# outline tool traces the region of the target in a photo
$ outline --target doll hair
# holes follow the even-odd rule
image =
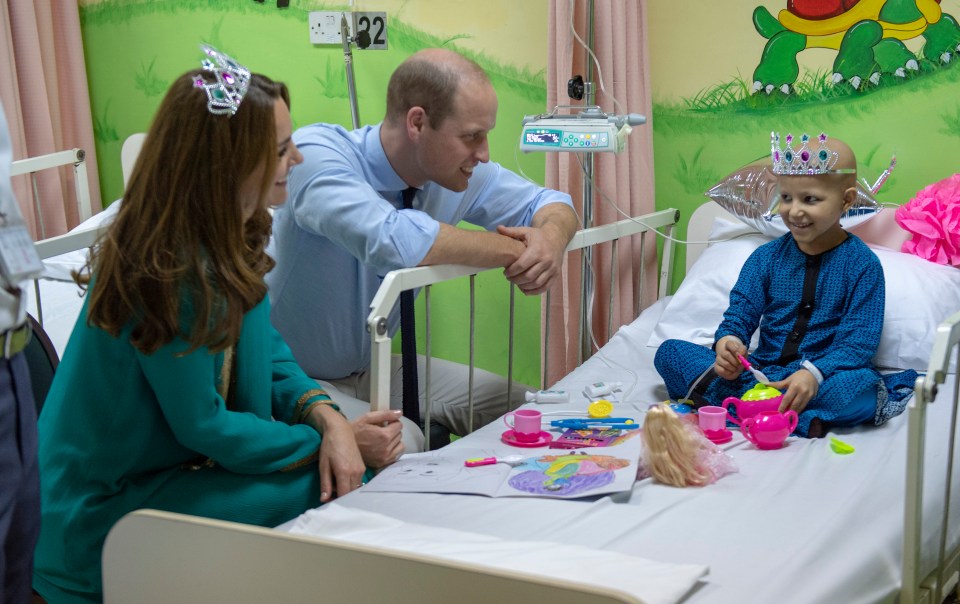
[[[666,404],[660,402],[649,409],[644,420],[642,435],[643,447],[643,463],[647,471],[656,481],[676,487],[707,485],[715,479],[709,470],[703,463],[705,441]]]

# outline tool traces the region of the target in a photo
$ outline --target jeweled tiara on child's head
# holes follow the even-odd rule
[[[785,146],[781,148],[781,139],[779,133],[771,132],[771,152],[773,173],[779,175],[819,175],[838,172],[833,169],[839,159],[839,154],[826,146],[827,136],[822,132],[817,138],[818,144],[816,148],[811,148],[809,135],[805,133],[800,137],[800,147],[793,148],[794,138],[792,134],[787,134],[784,140]]]
[[[200,44],[201,48],[207,57],[201,63],[203,69],[214,76],[215,81],[209,82],[202,76],[197,76],[194,81],[195,86],[204,90],[208,98],[207,108],[210,113],[218,115],[234,115],[238,109],[242,100],[248,89],[251,75],[248,69],[234,60],[229,56],[206,44]]]

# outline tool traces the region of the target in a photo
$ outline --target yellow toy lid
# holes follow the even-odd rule
[[[601,399],[591,403],[588,407],[588,415],[592,418],[604,418],[609,416],[613,410],[613,405],[609,400]]]
[[[772,387],[758,383],[743,394],[740,399],[744,401],[752,401],[765,400],[782,395],[780,391]]]

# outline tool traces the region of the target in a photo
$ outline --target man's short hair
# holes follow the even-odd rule
[[[481,67],[472,60],[462,57],[463,64],[437,62],[417,57],[413,57],[403,62],[393,73],[388,84],[386,118],[391,121],[396,120],[403,120],[410,108],[418,106],[423,108],[427,115],[431,128],[438,129],[445,119],[455,111],[454,105],[457,91],[461,82],[469,78],[476,78],[489,83],[489,78]]]

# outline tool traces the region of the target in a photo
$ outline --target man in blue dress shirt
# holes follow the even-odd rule
[[[505,275],[527,295],[541,294],[560,273],[565,248],[579,224],[568,194],[538,187],[490,160],[487,136],[496,121],[497,97],[487,75],[473,62],[450,50],[428,49],[414,54],[398,67],[389,81],[386,116],[383,123],[350,131],[336,125],[316,124],[299,129],[293,137],[305,160],[290,173],[288,201],[276,211],[272,252],[278,266],[267,276],[272,306],[272,320],[309,376],[330,381],[341,391],[369,400],[370,338],[365,324],[370,304],[385,274],[394,269],[455,262],[479,267],[505,267]],[[469,428],[465,367],[435,359],[432,374],[433,419],[456,434],[464,434]],[[507,410],[506,381],[477,370],[474,398],[476,425],[487,423]],[[402,192],[412,186],[417,189],[411,209],[402,209]],[[481,232],[456,227],[461,220],[489,229]],[[392,407],[399,406],[399,379],[394,379]],[[392,313],[391,332],[398,326],[397,313]]]

